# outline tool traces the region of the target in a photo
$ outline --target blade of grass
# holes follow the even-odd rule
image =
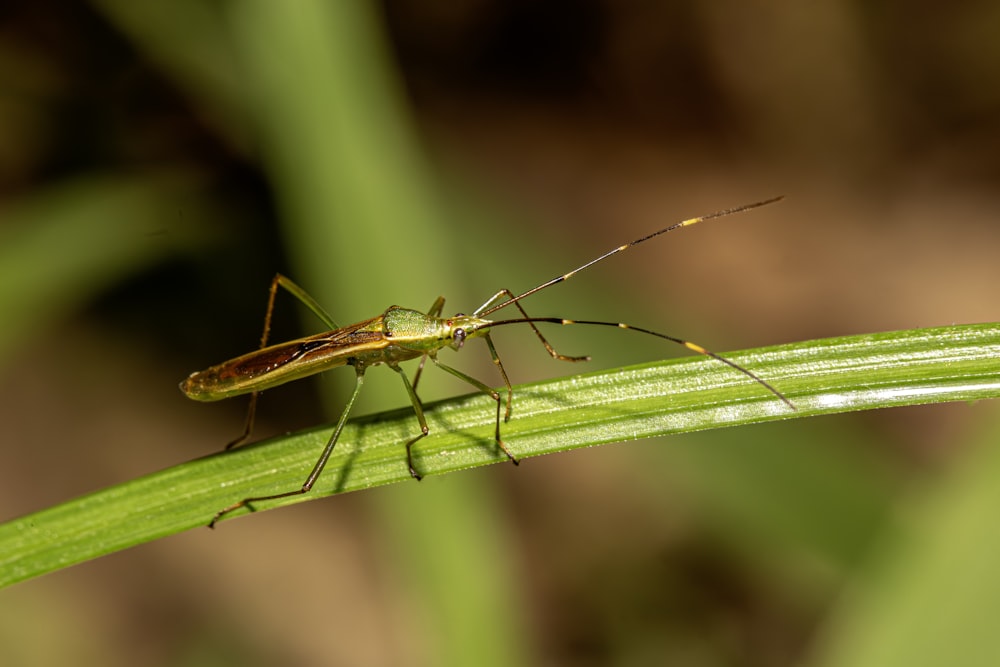
[[[731,354],[730,358],[773,382],[797,405],[793,412],[765,391],[719,363],[700,358],[663,361],[516,387],[514,417],[503,432],[510,449],[523,458],[588,446],[697,430],[867,409],[1000,397],[1000,322],[885,333],[813,341]],[[243,497],[296,488],[310,468],[331,430],[325,426],[199,459],[0,525],[0,585],[5,585],[147,541],[207,523],[215,511]],[[414,434],[415,426],[411,409],[403,409],[351,420],[323,475],[310,494],[262,505],[259,510],[410,479],[402,443]],[[415,464],[428,476],[506,460],[492,442],[494,406],[487,396],[469,395],[427,405],[426,416],[432,432],[415,450]]]

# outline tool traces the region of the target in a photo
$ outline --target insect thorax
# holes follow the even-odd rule
[[[443,318],[433,316],[419,311],[393,306],[383,313],[384,334],[395,345],[424,353],[433,353],[447,346],[458,349],[466,337],[476,337],[486,333],[488,321],[468,315],[459,315]]]

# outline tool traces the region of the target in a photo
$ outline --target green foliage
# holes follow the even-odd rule
[[[859,410],[948,401],[967,401],[1000,396],[1000,325],[984,324],[830,339],[732,354],[731,358],[773,381],[797,405],[795,412],[724,365],[707,359],[673,360],[519,386],[515,394],[515,416],[502,430],[506,443],[521,459],[602,444],[706,429]],[[216,511],[244,497],[285,491],[300,485],[331,431],[325,426],[189,462],[64,504],[0,526],[0,583],[7,584],[176,532],[207,524]],[[310,494],[262,504],[258,510],[396,482],[411,482],[402,445],[416,431],[412,410],[404,409],[349,421],[324,473]],[[415,463],[425,475],[436,475],[507,460],[496,451],[492,439],[494,402],[480,394],[428,404],[426,414],[432,433],[415,448]]]

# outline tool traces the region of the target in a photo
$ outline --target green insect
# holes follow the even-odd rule
[[[563,319],[551,317],[529,317],[520,301],[608,258],[672,230],[781,201],[782,196],[684,220],[613,249],[568,272],[517,295],[505,288],[497,292],[471,314],[441,317],[445,301],[440,296],[426,313],[393,305],[378,316],[341,328],[305,290],[279,273],[271,283],[260,349],[192,374],[179,385],[182,392],[193,400],[213,401],[246,394],[251,396],[244,433],[225,448],[229,449],[247,440],[252,432],[259,393],[267,389],[340,366],[354,366],[357,382],[332,435],[302,486],[290,491],[241,500],[217,512],[209,524],[211,528],[222,518],[240,507],[253,508],[253,503],[289,497],[308,493],[322,472],[334,448],[363,385],[365,373],[370,366],[384,364],[399,374],[420,425],[420,433],[405,443],[409,472],[416,480],[422,479],[413,462],[412,447],[430,433],[416,388],[426,360],[491,397],[496,403],[494,442],[514,465],[519,462],[501,438],[501,411],[507,423],[511,414],[513,390],[490,335],[494,327],[527,323],[553,358],[573,362],[590,360],[589,356],[567,356],[558,353],[538,330],[537,323],[572,324],[619,327],[661,338],[722,362],[766,388],[792,410],[796,409],[782,393],[751,371],[693,342],[623,323]],[[330,330],[319,334],[267,346],[275,297],[280,286],[308,307]],[[503,382],[506,400],[491,386],[439,361],[438,352],[447,347],[458,350],[471,338],[483,338]],[[513,305],[522,317],[490,321],[487,316]],[[399,363],[417,358],[421,360],[412,383]]]

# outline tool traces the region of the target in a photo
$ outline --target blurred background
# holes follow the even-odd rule
[[[501,287],[521,292],[625,241],[684,218],[784,193],[783,203],[670,235],[593,269],[524,303],[531,314],[633,322],[724,351],[836,335],[997,319],[995,253],[1000,235],[1000,5],[983,0],[948,3],[549,1],[241,2],[95,0],[89,3],[6,1],[0,13],[0,521],[214,452],[240,432],[246,403],[195,404],[175,387],[189,373],[256,347],[270,280],[277,270],[294,277],[343,324],[374,316],[393,303],[423,309],[444,294],[447,312],[472,310]],[[1000,549],[992,516],[1000,480],[998,408],[986,401],[807,420],[596,448],[307,503],[163,539],[0,592],[0,660],[3,664],[204,665],[834,665],[995,664],[1000,576],[991,568]],[[334,420],[354,379],[344,370],[268,392],[261,400],[257,437]],[[616,332],[573,329],[550,335],[561,352],[593,355],[592,370],[668,357],[677,351]],[[514,383],[587,370],[554,363],[528,331],[495,336]],[[407,404],[392,374],[373,371],[358,415]],[[289,298],[279,301],[274,336],[289,337],[320,330]],[[468,392],[468,387],[432,371],[420,387],[425,401]],[[454,363],[477,377],[492,378],[488,353],[472,345]]]

